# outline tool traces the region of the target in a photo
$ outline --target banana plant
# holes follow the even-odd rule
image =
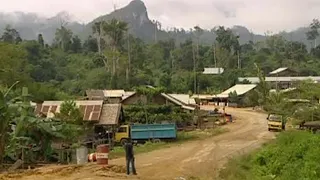
[[[12,100],[8,99],[8,95],[13,87],[20,82],[16,82],[6,91],[5,92],[0,90],[0,165],[1,165],[3,161],[3,157],[5,153],[5,148],[8,141],[8,133],[10,128],[10,124],[16,113],[15,108],[12,106],[11,105]]]
[[[4,93],[0,90],[0,163],[2,163],[4,155],[8,156],[13,160],[21,159],[24,154],[33,154],[34,149],[38,151],[40,156],[46,159],[46,153],[51,146],[51,142],[55,139],[70,141],[76,141],[78,134],[83,127],[80,125],[56,119],[39,118],[34,114],[34,110],[30,103],[30,96],[26,88],[22,88],[22,96],[9,99],[8,95],[12,87],[8,91]],[[31,159],[23,159],[27,161]]]

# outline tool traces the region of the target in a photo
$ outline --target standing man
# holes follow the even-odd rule
[[[133,149],[133,145],[131,141],[131,140],[130,138],[126,144],[125,142],[125,146],[124,146],[126,154],[126,161],[127,175],[131,174],[130,173],[130,164],[132,168],[132,171],[133,175],[137,175],[135,167],[135,162]]]

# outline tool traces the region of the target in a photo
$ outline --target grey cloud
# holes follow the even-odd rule
[[[319,18],[320,6],[320,0],[231,0],[144,0],[148,10],[150,18],[159,20],[165,28],[174,26],[178,27],[189,28],[198,25],[204,28],[211,28],[218,25],[230,26],[237,25],[242,25],[262,34],[268,30],[275,32],[282,30],[291,30],[304,25],[308,25],[313,18]],[[6,12],[13,11],[36,12],[47,16],[52,16],[61,11],[66,10],[72,14],[80,21],[87,22],[101,15],[109,13],[113,10],[113,3],[117,4],[118,9],[128,4],[131,0],[40,0],[9,0],[0,0],[1,5],[0,10]]]
[[[215,7],[218,11],[222,13],[226,18],[231,18],[236,17],[236,11],[233,9],[231,9],[225,6],[220,4],[216,4]]]

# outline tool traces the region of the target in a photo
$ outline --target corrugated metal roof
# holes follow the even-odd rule
[[[186,106],[182,106],[183,109],[194,111],[196,109],[194,107]]]
[[[269,73],[270,75],[275,74],[277,74],[284,71],[288,69],[287,67],[282,67],[280,68],[279,68]]]
[[[122,100],[124,100],[134,95],[136,92],[132,91],[128,91],[126,92],[125,93],[123,97],[122,95]]]
[[[299,81],[306,80],[310,79],[314,81],[320,81],[320,76],[306,76],[304,77],[266,77],[265,80],[267,82],[284,82]],[[239,77],[238,80],[241,81],[247,80],[252,83],[259,83],[259,78],[257,77]]]
[[[86,94],[89,99],[92,100],[102,100],[104,99],[104,95],[103,90],[86,90]]]
[[[183,104],[179,101],[172,97],[164,93],[161,93],[162,96],[173,103],[180,106],[183,106]]]
[[[230,93],[235,91],[237,94],[238,95],[242,95],[248,92],[253,89],[258,85],[255,84],[236,84],[236,85],[232,87],[217,95],[217,97],[228,97]]]
[[[76,105],[80,110],[83,114],[83,120],[88,121],[99,121],[103,102],[104,101],[100,100],[94,101],[91,100],[87,101],[75,101]],[[55,113],[59,113],[60,111],[61,104],[65,102],[63,101],[44,101],[41,105],[41,107],[40,112],[44,114],[49,118],[50,118],[54,117]]]
[[[191,97],[187,94],[168,94],[168,95],[185,104],[196,104],[195,99]]]
[[[117,97],[121,98],[126,95],[126,92],[123,90],[86,90],[86,94],[89,99],[92,100],[102,100],[106,98],[113,98]]]
[[[223,68],[204,68],[203,74],[221,74],[225,71],[224,70]]]
[[[193,107],[188,106],[187,103],[185,106],[184,103],[179,101],[180,100],[177,100],[169,95],[164,93],[161,93],[162,96],[173,103],[177,105],[181,106],[181,108],[189,110],[195,110],[195,108]]]
[[[99,122],[99,124],[104,125],[117,125],[119,122],[119,120],[121,112],[121,104],[104,104],[102,110]]]
[[[211,99],[215,97],[216,97],[216,95],[204,94],[195,94],[191,96],[193,97],[191,98],[198,99]]]
[[[103,90],[104,96],[107,97],[121,97],[125,95],[125,91],[123,90]]]

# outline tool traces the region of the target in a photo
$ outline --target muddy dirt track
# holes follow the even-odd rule
[[[248,152],[258,147],[265,142],[273,138],[276,133],[267,131],[266,114],[258,113],[248,109],[233,109],[229,108],[225,110],[237,117],[235,122],[225,126],[229,131],[220,135],[208,139],[189,142],[169,148],[158,150],[143,154],[136,155],[136,165],[138,176],[134,177],[124,175],[124,159],[122,158],[110,161],[110,164],[117,165],[109,169],[104,169],[96,165],[87,165],[83,167],[56,167],[58,166],[47,167],[34,173],[27,173],[12,177],[11,179],[36,180],[56,180],[60,179],[67,180],[88,180],[125,179],[168,180],[188,178],[193,176],[203,179],[213,179],[218,174],[218,170],[233,156]]]

